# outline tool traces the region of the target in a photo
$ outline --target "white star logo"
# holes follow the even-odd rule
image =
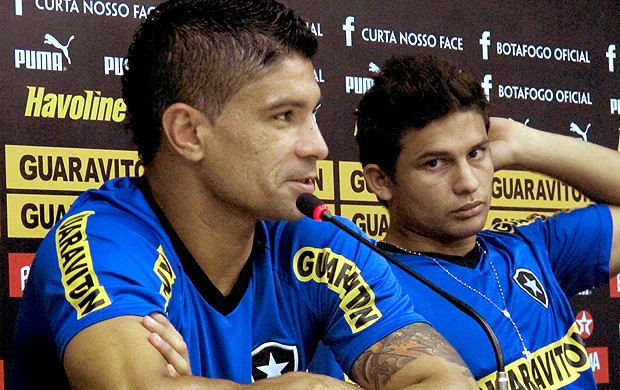
[[[280,363],[276,363],[275,359],[274,359],[272,354],[270,352],[269,359],[269,365],[255,367],[259,370],[267,374],[267,378],[276,377],[282,375],[282,371],[288,364],[288,362]]]
[[[586,314],[586,311],[581,311],[578,315],[576,322],[579,327],[579,331],[583,338],[586,335],[590,336],[592,331],[591,326],[592,328],[593,320],[589,318]],[[579,319],[579,314],[581,314],[581,316]]]
[[[517,268],[512,277],[513,279],[521,289],[534,299],[543,305],[548,310],[548,299],[543,285],[535,274],[535,273],[528,269],[524,268]]]
[[[523,284],[532,290],[534,294],[541,294],[542,292],[538,287],[536,280],[531,280],[524,275],[526,282]]]

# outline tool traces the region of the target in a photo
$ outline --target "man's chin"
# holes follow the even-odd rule
[[[477,222],[475,223],[467,224],[467,226],[462,225],[454,227],[455,228],[448,232],[445,234],[455,240],[461,240],[473,237],[480,233],[484,228],[485,222]]]
[[[281,209],[269,215],[264,216],[263,220],[275,221],[279,220],[284,221],[295,221],[300,219],[304,217],[304,216],[294,205],[293,208],[285,210]]]

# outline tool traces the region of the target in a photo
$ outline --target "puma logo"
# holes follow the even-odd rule
[[[375,73],[379,73],[380,71],[380,67],[376,64],[374,62],[370,62],[369,64],[368,71]]]
[[[588,131],[591,126],[591,122],[590,124],[589,122],[585,130],[582,130],[575,122],[571,122],[570,127],[570,131],[576,133],[581,136],[582,140],[587,142],[588,140],[588,134],[587,136]]]
[[[69,39],[66,45],[61,44],[55,37],[48,33],[49,34],[45,34],[44,38],[44,43],[47,44],[54,46],[56,48],[61,50],[66,58],[69,64],[71,64],[71,60],[68,53],[68,47],[74,38],[73,34]]]

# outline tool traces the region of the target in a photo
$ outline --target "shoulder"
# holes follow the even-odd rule
[[[374,256],[373,252],[345,231],[331,223],[315,221],[309,218],[302,219],[290,222],[272,222],[266,223],[268,237],[267,241],[272,252],[280,255],[295,259],[303,253],[313,252],[318,256],[322,253],[328,253],[332,256],[336,256],[360,264],[365,263],[368,258]],[[353,222],[345,218],[336,217],[338,222],[352,232],[359,235],[360,239],[372,242]]]
[[[47,263],[53,267],[58,267],[58,261],[65,259],[73,259],[79,255],[107,259],[102,264],[119,257],[120,252],[124,257],[151,247],[161,240],[163,233],[155,215],[131,178],[121,178],[109,181],[99,188],[85,191],[75,201],[64,216],[53,226],[44,238],[37,252],[36,263],[40,267]]]
[[[54,227],[53,231],[70,227],[78,223],[82,223],[89,229],[103,229],[109,234],[121,233],[131,226],[138,226],[142,223],[148,223],[151,227],[159,225],[153,212],[137,184],[137,178],[124,177],[110,180],[98,188],[85,191],[78,197],[64,216]]]
[[[493,222],[490,228],[482,232],[482,234],[491,235],[499,235],[515,233],[522,234],[527,234],[533,231],[543,232],[546,231],[555,231],[556,229],[571,230],[589,230],[605,228],[612,225],[612,221],[609,206],[605,205],[594,204],[585,207],[562,211],[551,214],[547,214],[533,213],[524,218]]]
[[[347,242],[345,243],[357,242],[357,240],[339,227],[332,223],[324,221],[316,221],[306,217],[293,221],[277,221],[265,222],[270,235],[277,237],[285,236],[290,239],[291,238],[296,239],[300,242],[310,244],[332,244],[340,242]],[[343,225],[357,234],[361,235],[363,239],[370,240],[360,228],[351,221],[343,217],[335,216],[336,222]]]
[[[357,278],[361,284],[380,285],[384,282],[386,286],[393,276],[386,259],[339,228],[328,222],[318,222],[307,218],[292,222],[278,222],[268,223],[269,236],[267,240],[274,268],[278,270],[284,280],[291,280],[295,283],[313,280],[329,284],[334,291],[343,288],[342,284]],[[353,232],[361,235],[360,239],[372,242],[360,229],[347,219],[338,217],[338,222],[340,222]]]

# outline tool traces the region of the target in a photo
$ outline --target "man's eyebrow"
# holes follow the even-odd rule
[[[490,142],[488,139],[485,139],[476,144],[471,148],[472,150],[475,149],[487,146],[491,143]]]
[[[280,100],[275,100],[274,102],[270,103],[265,107],[265,111],[275,111],[282,108],[288,107],[299,108],[303,108],[308,107],[307,101],[300,99],[284,99]],[[321,98],[313,108],[315,111],[322,103]]]
[[[433,151],[429,151],[422,154],[416,157],[416,160],[424,159],[432,157],[434,158],[446,156],[451,155],[448,152],[439,150],[435,150]]]
[[[426,152],[416,157],[416,160],[428,158],[437,158],[451,155],[451,153],[446,151],[440,150],[433,150]],[[485,139],[476,144],[475,144],[468,149],[472,150],[487,146],[490,144],[489,140]]]

